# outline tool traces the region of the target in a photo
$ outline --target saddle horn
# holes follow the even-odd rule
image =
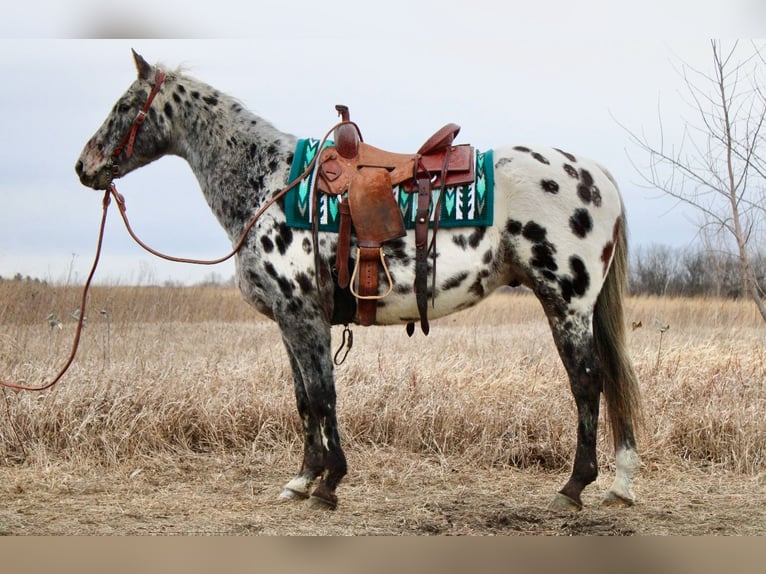
[[[349,107],[342,105],[336,105],[335,108],[344,123],[335,128],[334,133],[334,138],[335,146],[339,154],[343,157],[349,159],[356,157],[359,152],[359,145],[360,139],[357,127],[350,121]]]

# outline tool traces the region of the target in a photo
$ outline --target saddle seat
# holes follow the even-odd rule
[[[435,239],[438,228],[441,197],[432,205],[433,190],[472,183],[475,175],[474,147],[466,144],[452,145],[461,127],[451,122],[438,130],[414,153],[399,153],[386,151],[363,142],[359,129],[349,118],[348,108],[340,105],[335,107],[342,119],[334,132],[334,144],[321,150],[317,162],[316,191],[339,196],[340,223],[336,259],[338,282],[341,288],[349,287],[357,301],[357,312],[360,325],[375,324],[377,302],[391,292],[393,285],[384,260],[382,243],[407,235],[402,215],[392,191],[398,185],[407,193],[417,193],[417,209],[415,221],[416,256],[415,290],[422,331],[427,334],[429,330],[427,315],[427,293],[428,253],[435,250]],[[358,249],[353,274],[349,276],[350,242],[353,227]],[[382,267],[390,284],[384,294],[378,295],[378,278]],[[433,236],[429,247],[427,239],[429,219],[433,219]],[[412,334],[415,325],[408,324],[408,334]]]

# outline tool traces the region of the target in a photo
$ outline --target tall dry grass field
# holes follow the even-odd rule
[[[44,393],[5,391],[0,407],[0,459],[5,464],[45,465],[54,460],[101,467],[128,464],[151,457],[171,458],[191,453],[238,453],[257,458],[288,450],[297,457],[302,445],[288,362],[276,326],[243,303],[234,289],[100,287],[92,290],[81,347],[73,367],[58,386]],[[378,466],[395,464],[397,452],[429,457],[446,457],[482,467],[507,466],[559,470],[569,466],[575,439],[575,406],[538,302],[525,293],[497,293],[475,308],[434,322],[431,335],[407,338],[403,327],[354,328],[354,346],[345,363],[336,369],[340,425],[347,452],[364,452],[353,464],[367,466],[370,477]],[[645,469],[658,471],[692,463],[755,476],[766,471],[766,407],[764,327],[751,303],[720,300],[636,298],[629,300],[627,319],[643,326],[629,331],[629,343],[643,387],[646,420],[638,443]],[[68,354],[76,322],[69,315],[78,306],[78,289],[0,281],[0,379],[38,386],[53,377]],[[614,454],[605,430],[599,439],[602,464],[608,467]],[[61,327],[45,319],[54,313]],[[671,326],[663,334],[658,324]],[[340,343],[340,327],[333,334]]]

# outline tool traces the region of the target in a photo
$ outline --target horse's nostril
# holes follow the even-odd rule
[[[78,160],[75,166],[76,173],[80,176],[82,175],[84,167],[82,160]]]

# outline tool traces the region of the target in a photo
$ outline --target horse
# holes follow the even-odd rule
[[[267,207],[240,245],[235,258],[235,273],[243,299],[277,323],[290,363],[304,443],[302,464],[278,495],[281,500],[307,500],[319,508],[336,509],[338,502],[337,488],[348,469],[338,429],[331,334],[335,310],[349,298],[334,277],[337,235],[323,231],[315,238],[311,231],[287,226],[284,201],[268,202],[287,184],[297,140],[246,109],[238,100],[180,71],[150,64],[133,50],[137,78],[115,104],[104,123],[87,142],[74,168],[83,186],[106,191],[116,179],[166,155],[180,156],[189,164],[213,213],[235,245],[255,212]],[[494,217],[491,225],[473,228],[442,228],[429,273],[438,258],[434,282],[429,285],[429,318],[438,318],[476,304],[500,286],[526,286],[540,300],[577,407],[576,449],[569,479],[548,505],[555,511],[580,511],[583,507],[581,493],[598,475],[596,444],[601,394],[604,398],[615,452],[615,477],[601,503],[625,508],[635,503],[632,484],[640,463],[635,436],[642,415],[639,383],[626,349],[624,304],[627,288],[627,231],[624,205],[614,177],[596,162],[554,147],[507,146],[493,150],[494,188]],[[382,246],[394,289],[378,306],[376,325],[412,323],[418,316],[413,288],[416,247],[412,231]]]

